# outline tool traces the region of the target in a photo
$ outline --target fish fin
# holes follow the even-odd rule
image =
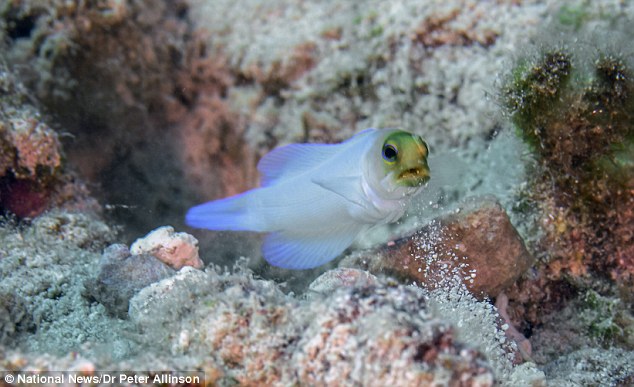
[[[276,149],[265,155],[259,162],[257,166],[258,171],[262,174],[262,186],[269,186],[281,177],[287,178],[293,176],[303,173],[316,167],[336,154],[340,148],[338,144],[291,144]]]
[[[311,181],[325,189],[334,193],[354,204],[361,206],[363,208],[367,208],[368,200],[364,195],[360,176],[342,176],[338,177],[334,176],[317,176],[311,179]]]
[[[343,142],[338,144],[314,144],[310,143],[298,144],[291,144],[280,147],[273,150],[264,156],[259,162],[257,166],[258,171],[262,174],[262,186],[268,186],[272,184],[281,177],[287,178],[301,174],[317,167],[333,157],[347,147],[359,141],[363,141],[363,138],[377,131],[377,129],[369,128],[358,133],[354,136]]]
[[[308,269],[322,265],[334,259],[350,246],[364,226],[353,224],[335,226],[322,230],[313,230],[309,233],[274,232],[266,236],[262,247],[264,257],[271,265],[287,269]]]
[[[254,190],[238,195],[218,200],[212,201],[190,208],[187,213],[185,219],[186,224],[192,227],[212,230],[251,231],[264,231],[262,221],[252,214],[248,208],[248,196],[258,190]]]
[[[348,140],[348,141],[354,138],[355,139],[375,132],[379,129],[373,128],[367,128],[357,133],[352,137]]]

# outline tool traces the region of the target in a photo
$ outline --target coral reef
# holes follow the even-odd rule
[[[235,193],[255,183],[253,156],[242,146],[241,123],[226,105],[222,98],[232,81],[220,55],[210,56],[200,38],[187,21],[188,7],[185,1],[150,0],[76,4],[57,0],[4,2],[0,9],[0,39],[3,43],[2,56],[65,132],[71,134],[65,138],[67,157],[84,178],[98,183],[100,188],[94,193],[109,206],[109,213],[128,224],[124,231],[129,238],[153,228],[167,217],[178,225],[182,224],[181,216],[189,204],[207,197]]]
[[[471,113],[489,110],[481,97],[488,73],[501,64],[495,57],[509,41],[523,38],[501,20],[502,14],[520,24],[530,25],[540,5],[526,4],[522,9],[511,2],[483,3],[456,1],[440,4],[401,1],[397,4],[373,1],[364,5],[321,2],[290,4],[284,1],[272,1],[265,4],[249,0],[221,1],[213,4],[203,1],[192,1],[193,22],[210,30],[209,49],[224,53],[228,58],[228,65],[241,81],[230,89],[229,104],[242,107],[239,111],[246,118],[249,143],[261,154],[278,144],[302,141],[339,141],[366,127],[400,126],[431,137],[431,144],[458,143],[471,136],[488,133],[497,125],[493,115]],[[233,19],[250,19],[250,24],[234,23]],[[214,11],[217,7],[225,10],[222,14]]]
[[[634,204],[634,171],[631,164],[634,109],[634,86],[631,73],[633,66],[621,54],[602,52],[575,52],[565,47],[544,49],[543,53],[534,58],[521,60],[502,92],[511,117],[520,134],[531,147],[537,162],[526,200],[536,207],[543,218],[542,225],[545,235],[540,242],[540,255],[545,255],[545,276],[554,281],[568,275],[587,279],[594,276],[604,276],[627,288],[633,287],[634,217],[631,210]]]
[[[415,289],[371,287],[334,293],[315,306],[315,317],[298,343],[300,349],[294,353],[290,361],[296,365],[296,371],[301,384],[329,385],[341,381],[342,376],[346,377],[344,384],[357,383],[364,385],[409,384],[452,384],[458,382],[477,385],[493,385],[494,375],[488,367],[484,365],[482,354],[457,344],[453,330],[433,318],[423,298],[417,295]]]
[[[438,2],[368,0],[362,4],[340,1],[236,0],[198,1],[135,0],[83,2],[25,0],[0,2],[0,58],[9,65],[0,67],[0,208],[8,216],[0,220],[0,370],[74,370],[87,374],[100,370],[203,370],[209,385],[394,384],[423,383],[524,386],[632,383],[632,145],[631,58],[607,47],[588,57],[594,42],[547,45],[510,67],[509,56],[526,57],[526,43],[546,30],[544,21],[550,18],[568,25],[575,34],[588,30],[613,32],[622,20],[632,20],[634,3],[613,0],[599,2],[546,0],[477,2],[470,0]],[[402,224],[374,229],[358,245],[371,246],[400,234],[409,237],[351,257],[361,269],[325,267],[306,273],[276,271],[260,264],[253,235],[198,234],[200,257],[194,239],[162,226],[128,249],[123,245],[161,224],[173,224],[178,231],[186,208],[197,202],[240,192],[257,184],[255,166],[259,156],[276,146],[292,142],[334,142],[371,126],[401,126],[425,137],[437,159],[430,163],[437,192],[421,197]],[[501,98],[525,145],[514,140],[497,105],[484,95],[494,89],[494,75],[515,66]],[[108,225],[94,213],[100,209],[71,169],[77,168],[122,227]],[[495,197],[452,212],[463,197],[493,193]],[[227,264],[242,255],[255,257],[231,270],[209,263]],[[522,238],[539,261],[533,268]],[[449,149],[461,160],[441,157]],[[525,165],[535,178],[525,182]]]
[[[496,326],[494,310],[485,303],[479,303],[466,292],[456,292],[454,296],[439,292],[432,297],[432,306],[427,306],[428,299],[419,288],[389,285],[377,280],[351,287],[348,280],[332,286],[331,292],[322,295],[314,293],[304,302],[283,294],[275,283],[254,279],[242,272],[220,275],[211,269],[205,272],[186,267],[174,276],[145,288],[131,300],[130,317],[148,339],[173,354],[195,354],[223,370],[222,380],[232,379],[241,384],[311,384],[320,385],[360,383],[372,385],[422,383],[453,383],[461,380],[480,385],[491,385],[495,381],[511,380],[516,371],[534,377],[535,385],[540,385],[540,373],[533,368],[513,369],[505,354],[503,332]],[[450,313],[443,308],[455,307],[461,304],[472,318],[460,317],[461,325],[448,326],[441,323]],[[459,343],[454,328],[462,339],[481,346],[484,353],[495,356],[496,368],[490,369],[481,353]],[[469,329],[484,328],[482,336],[470,339]],[[167,341],[164,334],[166,325],[173,330]],[[324,276],[341,278],[341,273],[324,273]],[[348,276],[364,275],[346,268]]]

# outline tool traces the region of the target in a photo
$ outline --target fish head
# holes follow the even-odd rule
[[[391,184],[402,187],[421,187],[429,181],[430,177],[430,171],[427,160],[429,152],[428,146],[420,136],[401,130],[395,130],[386,135],[380,150],[381,164],[386,177],[391,180]]]

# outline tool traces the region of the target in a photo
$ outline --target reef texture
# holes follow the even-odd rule
[[[563,309],[573,308],[578,320],[575,329],[608,346],[617,346],[626,350],[634,350],[632,326],[632,291],[634,287],[634,209],[634,78],[634,61],[620,48],[601,45],[600,37],[581,32],[580,36],[589,42],[589,47],[580,48],[566,43],[544,46],[537,53],[519,59],[501,90],[501,96],[520,137],[526,142],[534,158],[531,176],[514,210],[524,215],[535,214],[540,235],[531,244],[539,260],[529,280],[516,284],[508,294],[516,303],[510,302],[510,316],[529,333],[537,325],[535,340],[541,343],[547,335],[553,347],[578,349],[584,345],[583,340],[553,340],[551,321],[564,322],[553,317]],[[633,38],[623,19],[614,18],[610,39],[615,42]],[[557,331],[564,332],[570,330],[559,326]],[[596,302],[587,303],[589,295]],[[569,15],[571,11],[562,9],[562,13]]]
[[[582,36],[579,31],[606,31],[609,37],[634,15],[634,3],[615,0],[596,2],[450,0],[442,3],[415,0],[350,2],[268,0],[169,1],[163,0],[81,1],[0,1],[0,59],[9,66],[0,68],[0,204],[6,216],[0,224],[0,366],[1,370],[201,369],[209,384],[230,385],[356,384],[405,385],[420,383],[517,386],[631,384],[634,373],[632,357],[632,73],[631,57],[601,45],[602,39],[539,48],[533,56],[524,53],[527,41],[544,34],[552,41],[547,23],[567,24],[569,31],[556,36]],[[187,206],[256,186],[256,160],[273,147],[293,142],[335,142],[370,126],[405,128],[425,137],[436,155],[452,148],[467,164],[462,174],[448,173],[462,164],[441,159],[432,169],[432,179],[446,180],[437,197],[420,199],[400,230],[414,224],[424,232],[379,249],[356,264],[373,272],[342,267],[311,281],[324,268],[302,274],[259,269],[255,275],[242,264],[232,271],[209,265],[204,272],[186,265],[201,267],[193,238],[163,229],[157,245],[151,235],[128,251],[124,244],[100,250],[115,241],[114,229],[91,212],[95,205],[68,166],[96,185],[105,208],[122,224],[126,244],[162,224],[180,226]],[[200,233],[201,256],[209,263],[232,264],[240,254],[259,258],[252,236]],[[507,123],[496,102],[484,95],[499,89],[501,104],[526,143],[509,146]],[[451,215],[446,214],[461,198],[488,193],[498,197]],[[535,159],[528,185],[523,181],[528,149]],[[513,67],[514,71],[496,90],[494,76]],[[630,36],[603,40],[630,48]],[[383,243],[394,229],[382,227],[376,233]],[[531,260],[517,231],[538,261],[527,271]],[[377,263],[375,254],[389,254],[394,261]],[[435,211],[443,217],[422,227]],[[528,57],[510,64],[510,57]]]
[[[146,253],[131,254],[127,246],[115,244],[108,247],[104,252],[100,260],[98,277],[93,281],[87,281],[85,284],[87,296],[104,305],[109,312],[118,317],[125,317],[128,312],[129,301],[138,291],[155,282],[173,275],[175,271],[154,256]]]
[[[426,297],[419,289],[385,285],[379,282],[369,286],[338,288],[325,296],[314,295],[306,302],[284,295],[273,282],[253,280],[243,275],[219,276],[212,271],[203,272],[186,268],[176,276],[147,287],[131,300],[130,314],[132,321],[149,337],[174,354],[195,354],[225,371],[223,377],[233,379],[242,385],[261,384],[273,385],[304,384],[318,385],[353,384],[373,385],[423,383],[472,383],[476,385],[492,385],[495,377],[482,354],[455,341],[453,329],[440,321],[426,305]],[[164,326],[172,326],[172,335],[164,341]]]
[[[112,232],[95,218],[75,217],[74,226],[62,230],[49,228],[61,215],[47,215],[31,227],[20,230],[3,226],[0,268],[2,273],[1,306],[10,312],[1,321],[2,356],[0,366],[4,370],[77,370],[88,374],[95,370],[192,370],[204,370],[207,384],[281,385],[296,384],[330,385],[334,383],[375,385],[421,383],[468,383],[473,385],[490,386],[497,381],[506,383],[519,377],[525,385],[541,385],[544,375],[532,367],[513,367],[507,355],[511,355],[495,311],[488,303],[477,301],[466,292],[426,294],[420,288],[389,284],[377,279],[352,283],[347,280],[331,286],[327,294],[312,292],[309,299],[285,294],[275,282],[257,279],[244,267],[221,273],[217,267],[201,271],[188,266],[138,291],[129,301],[129,312],[114,316],[104,302],[97,302],[84,286],[90,281],[100,281],[107,285],[117,285],[104,276],[105,266],[119,264],[129,282],[119,281],[121,290],[134,282],[130,276],[151,281],[154,276],[144,265],[125,266],[131,260],[123,246],[109,247],[101,259],[97,246],[80,248],[85,233],[91,230],[101,236]],[[351,273],[336,278],[370,277],[366,272]],[[91,234],[103,246],[107,241]],[[474,329],[482,333],[476,337],[471,334]],[[112,289],[102,288],[99,293],[107,293]]]
[[[240,122],[222,98],[233,81],[225,67],[223,57],[209,55],[204,42],[188,21],[188,4],[184,1],[145,0],[141,1],[71,2],[48,0],[46,1],[0,2],[0,38],[4,57],[32,93],[72,138],[66,150],[67,158],[84,177],[99,184],[98,197],[110,205],[111,214],[127,223],[124,233],[135,236],[154,228],[168,217],[181,226],[185,207],[202,196],[221,196],[237,192],[255,183],[253,155],[244,151]],[[32,120],[24,128],[37,127],[37,122]],[[130,208],[144,208],[143,216]],[[54,156],[45,166],[55,164]]]
[[[0,212],[14,215],[20,218],[32,218],[51,208],[60,207],[93,210],[99,209],[89,196],[85,187],[71,174],[63,168],[63,155],[58,134],[49,126],[37,107],[32,103],[28,91],[9,70],[0,57]]]
[[[5,223],[0,229],[0,304],[4,311],[0,327],[1,345],[13,348],[21,348],[28,353],[44,353],[59,355],[78,347],[87,341],[92,342],[105,340],[117,322],[103,319],[103,307],[89,304],[82,296],[82,281],[96,273],[100,249],[114,238],[115,232],[100,220],[86,214],[62,212],[50,212],[35,219],[30,227],[20,229]],[[24,339],[31,336],[31,340]]]
[[[432,289],[444,285],[444,280],[458,274],[470,290],[479,297],[494,297],[514,283],[531,265],[534,260],[526,249],[522,240],[499,203],[492,197],[470,198],[452,214],[438,218],[409,236],[404,237],[384,246],[356,253],[341,262],[341,266],[357,266],[376,274],[381,273],[391,275],[406,283],[415,283],[426,288]]]
[[[173,227],[165,226],[153,231],[144,237],[136,240],[129,249],[126,245],[116,244],[112,245],[105,249],[99,263],[99,273],[96,279],[85,282],[85,294],[105,306],[109,313],[115,316],[122,317],[127,316],[130,299],[142,289],[153,283],[173,275],[180,269],[186,266],[202,268],[203,264],[198,255],[197,241],[191,235],[184,233],[175,233]]]
[[[136,240],[130,247],[130,254],[137,255],[147,253],[153,255],[162,262],[177,270],[185,266],[191,266],[198,269],[202,269],[204,265],[198,254],[198,241],[191,235],[184,233],[176,233],[172,227],[168,226],[164,226],[154,230],[144,237]]]
[[[554,275],[561,271],[577,276],[587,275],[589,271],[610,276],[615,281],[629,287],[634,285],[634,141],[634,94],[633,63],[629,63],[619,54],[597,52],[591,58],[581,58],[565,48],[552,48],[533,60],[519,64],[513,79],[505,90],[511,116],[521,135],[535,153],[538,163],[534,176],[530,200],[534,201],[545,216],[543,227],[546,231],[543,248],[550,256],[549,265]]]

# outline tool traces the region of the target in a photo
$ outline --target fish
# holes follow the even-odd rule
[[[375,226],[395,222],[403,216],[411,199],[421,192],[431,176],[427,160],[429,149],[425,141],[419,136],[400,129],[372,129],[367,129],[340,143],[334,144],[316,144],[312,143],[290,144],[274,149],[260,159],[257,168],[261,175],[261,186],[237,195],[191,207],[185,216],[186,224],[192,227],[220,231],[249,231],[267,233],[262,244],[262,256],[272,266],[297,270],[318,267],[334,259],[346,250],[361,233]]]

